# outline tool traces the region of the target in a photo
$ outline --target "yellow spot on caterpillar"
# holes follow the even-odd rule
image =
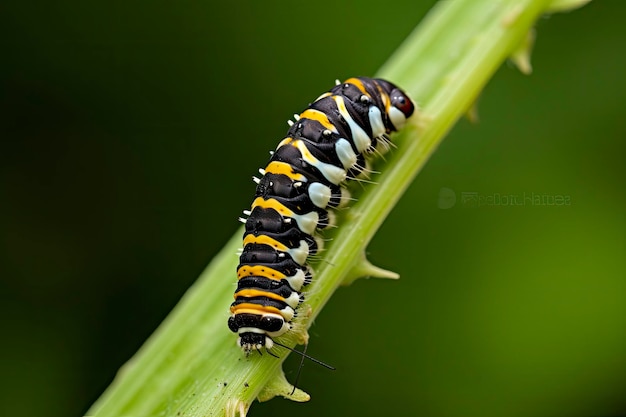
[[[272,161],[267,166],[265,169],[265,173],[278,174],[282,174],[296,181],[306,181],[306,178],[301,174],[294,172],[292,166],[284,162]]]
[[[323,127],[336,133],[337,133],[335,126],[331,123],[326,115],[322,112],[317,110],[312,109],[308,109],[300,114],[300,118],[306,118],[312,120],[318,121]]]
[[[240,297],[244,297],[248,298],[253,297],[266,297],[274,299],[280,301],[285,301],[285,298],[279,295],[270,292],[254,289],[244,289],[234,294],[234,298]]]
[[[344,83],[355,85],[361,92],[369,97],[369,95],[362,81],[357,78],[348,78]]]
[[[381,87],[378,83],[376,83],[376,87],[381,99],[382,99],[385,109],[385,114],[389,114],[390,109],[391,105],[391,101],[388,95]]]
[[[269,198],[271,199],[266,200],[261,197],[257,197],[252,204],[252,209],[259,207],[267,209],[272,209],[284,216],[292,217],[294,213],[278,201],[275,199]]]
[[[295,147],[300,151],[303,157],[303,159],[312,165],[316,166],[319,162],[319,160],[312,155],[304,143],[300,140],[298,140],[291,144]]]
[[[253,314],[261,314],[268,313],[282,315],[280,310],[278,308],[270,306],[264,306],[259,304],[249,303],[242,303],[229,307],[232,314],[246,313]]]
[[[282,251],[288,251],[289,249],[287,246],[267,236],[263,235],[259,236],[255,236],[251,234],[247,234],[243,241],[244,248],[248,244],[261,244],[270,246],[277,250]]]
[[[274,280],[278,280],[285,279],[286,275],[278,271],[268,267],[264,266],[257,265],[253,266],[244,265],[237,270],[238,280],[247,276],[254,276],[263,277]]]

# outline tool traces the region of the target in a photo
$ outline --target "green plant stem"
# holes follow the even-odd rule
[[[402,194],[456,121],[472,104],[493,73],[524,39],[536,19],[552,5],[550,0],[455,0],[439,3],[377,75],[400,85],[420,104],[421,112],[401,134],[393,139],[397,146],[377,167],[384,173],[373,178],[379,185],[366,186],[357,203],[343,214],[340,227],[334,234],[322,261],[316,265],[316,274],[297,322],[302,331],[289,333],[279,340],[290,346],[294,346],[338,286],[362,275],[385,276],[363,260],[366,246]],[[120,417],[125,416],[206,416],[231,415],[246,411],[257,396],[266,399],[278,394],[288,396],[291,390],[282,375],[281,365],[288,352],[281,348],[277,349],[280,359],[257,355],[244,356],[235,344],[236,337],[227,329],[226,322],[235,284],[235,271],[238,261],[236,253],[241,244],[242,230],[239,230],[213,261],[168,317],[134,357],[121,369],[116,379],[89,411],[88,415]],[[292,399],[307,400],[308,395],[298,389]]]

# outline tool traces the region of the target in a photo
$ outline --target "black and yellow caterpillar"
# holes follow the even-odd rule
[[[264,170],[260,170],[262,178],[255,178],[257,185],[255,197],[250,211],[243,211],[248,217],[242,220],[245,224],[243,247],[237,272],[238,284],[230,310],[229,329],[239,334],[238,343],[247,355],[251,350],[272,349],[275,338],[290,330],[299,304],[303,301],[302,288],[312,281],[312,272],[308,265],[308,258],[320,250],[322,244],[316,231],[332,225],[332,209],[345,205],[349,195],[343,184],[349,179],[355,178],[366,169],[366,158],[373,153],[385,151],[389,144],[388,134],[401,128],[414,111],[415,105],[405,93],[393,84],[381,79],[359,77],[346,80],[320,96],[292,122],[286,138],[281,141]]]

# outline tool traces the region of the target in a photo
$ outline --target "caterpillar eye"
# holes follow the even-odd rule
[[[401,111],[407,118],[413,114],[414,110],[414,104],[403,92],[398,89],[394,89],[390,95],[391,101],[391,105]]]
[[[360,98],[360,102],[363,104],[369,104],[371,101],[370,97],[369,97],[366,95],[362,95]]]

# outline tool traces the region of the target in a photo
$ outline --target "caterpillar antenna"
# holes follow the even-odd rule
[[[332,370],[336,370],[336,368],[317,359],[310,356],[305,353],[280,343],[274,340],[274,344],[285,348],[293,352],[302,356],[302,358],[305,358],[312,361],[313,362],[326,368]]]
[[[293,388],[291,394],[292,395],[293,395],[296,389],[302,369],[304,365],[305,356],[307,348],[308,348],[308,344],[305,344],[303,349],[299,367],[293,384]]]

